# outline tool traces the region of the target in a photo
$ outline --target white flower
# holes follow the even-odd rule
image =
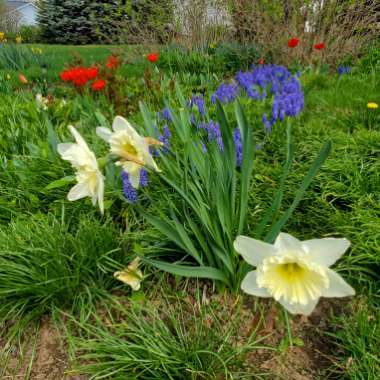
[[[43,110],[47,110],[48,108],[48,103],[49,103],[48,99],[42,96],[42,94],[38,93],[35,98],[38,108],[42,109]]]
[[[313,310],[321,297],[342,297],[355,295],[354,289],[345,282],[341,276],[328,267],[334,264],[350,246],[350,242],[345,239],[326,238],[301,241],[286,233],[279,233],[274,245],[243,236],[238,236],[234,243],[235,250],[242,255],[245,261],[258,268],[254,271],[249,272],[243,280],[241,286],[242,290],[249,294],[261,297],[272,297],[291,313],[309,315]]]
[[[112,127],[113,131],[104,127],[98,127],[96,130],[98,135],[103,139],[110,144],[110,151],[120,159],[115,164],[122,167],[129,175],[129,179],[133,187],[137,189],[140,182],[140,172],[143,167],[146,166],[156,171],[160,171],[154,161],[152,156],[149,151],[149,145],[158,145],[161,143],[156,140],[140,136],[127,120],[120,116],[115,117]]]
[[[68,201],[74,201],[86,197],[91,197],[93,205],[95,205],[97,201],[102,214],[104,211],[104,205],[103,201],[104,191],[104,178],[99,168],[95,155],[89,148],[86,142],[73,126],[68,127],[76,142],[77,143],[64,143],[58,144],[58,151],[62,158],[63,159],[69,161],[76,170],[77,170],[76,175],[77,184],[72,188],[68,194]]]
[[[141,282],[143,278],[143,274],[141,270],[138,268],[139,266],[140,259],[137,257],[129,264],[127,268],[121,271],[118,271],[114,273],[114,277],[123,282],[129,285],[135,291],[139,290],[141,286]]]

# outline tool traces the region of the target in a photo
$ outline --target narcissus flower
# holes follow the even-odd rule
[[[98,79],[100,80],[96,80],[92,85],[92,89],[95,91],[98,91],[102,90],[105,86],[106,85],[106,81],[102,79]]]
[[[373,102],[369,102],[367,105],[367,108],[372,109],[377,109],[379,107],[377,103]]]
[[[48,106],[49,102],[48,98],[43,97],[42,94],[38,93],[37,95],[36,93],[36,103],[39,109],[46,110],[48,109]]]
[[[322,43],[315,44],[313,47],[315,48],[313,49],[320,50],[321,50],[325,48],[325,46],[326,48],[325,43],[322,42]]]
[[[76,177],[77,183],[70,191],[67,197],[69,201],[74,201],[86,197],[90,197],[94,206],[98,202],[101,213],[104,213],[104,204],[103,200],[104,192],[104,177],[99,169],[95,154],[91,151],[83,138],[73,126],[68,127],[76,142],[77,143],[64,143],[58,144],[58,151],[63,160],[69,161],[76,171]]]
[[[142,280],[143,280],[143,275],[142,271],[137,267],[139,267],[140,259],[137,257],[129,264],[127,268],[121,271],[118,271],[114,273],[114,277],[126,284],[130,286],[131,286],[132,290],[137,291],[140,289]]]
[[[234,243],[235,250],[241,254],[246,262],[256,267],[256,270],[249,272],[243,280],[241,286],[242,290],[246,293],[260,297],[272,297],[291,313],[307,315],[311,314],[321,297],[342,297],[355,295],[354,289],[345,282],[342,277],[329,267],[336,262],[350,246],[350,242],[345,239],[326,238],[301,241],[286,233],[280,233],[273,245],[244,236],[238,236]]]
[[[22,42],[22,37],[21,36],[17,36],[15,39],[15,40],[17,44],[21,44]]]
[[[5,38],[5,33],[4,32],[0,32],[0,41],[3,41]]]
[[[297,38],[292,38],[288,40],[288,44],[287,42],[289,48],[293,48],[297,46],[299,43],[299,39]]]
[[[155,52],[156,53],[151,53],[147,55],[147,59],[148,61],[153,63],[157,61],[159,57],[159,53]]]
[[[104,127],[99,127],[96,129],[97,135],[110,144],[110,151],[120,159],[116,162],[116,165],[121,166],[125,172],[127,172],[129,176],[129,180],[133,187],[137,189],[140,183],[140,173],[143,168],[146,167],[156,171],[160,171],[154,161],[149,149],[149,145],[162,145],[162,143],[152,138],[145,138],[139,135],[137,132],[127,120],[120,116],[115,117],[112,127],[113,131]]]

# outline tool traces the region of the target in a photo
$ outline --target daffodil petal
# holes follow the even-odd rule
[[[98,203],[101,214],[104,214],[104,178],[100,173],[98,176],[99,179],[98,180],[97,199]]]
[[[315,308],[319,300],[319,298],[314,300],[309,301],[308,304],[304,305],[298,304],[291,304],[283,299],[281,298],[278,302],[289,312],[292,314],[299,314],[307,316],[311,314]]]
[[[260,297],[271,297],[271,296],[267,290],[263,288],[258,287],[256,280],[257,276],[257,271],[252,271],[247,273],[241,284],[241,289],[246,293]]]
[[[89,150],[88,146],[84,139],[83,138],[76,129],[76,128],[70,125],[69,124],[68,128],[75,139],[78,145],[88,150]]]
[[[97,127],[96,130],[96,134],[105,141],[108,143],[112,136],[112,132],[109,128],[101,127]]]
[[[140,183],[140,170],[136,171],[129,172],[129,180],[132,186],[136,189],[139,187]]]
[[[74,201],[88,196],[89,194],[88,187],[83,183],[79,183],[74,186],[74,188],[73,186],[69,192],[67,197],[69,201]]]
[[[57,145],[57,149],[58,153],[62,156],[63,159],[66,159],[64,158],[66,154],[75,144],[71,143],[61,143]]]
[[[278,251],[281,254],[286,254],[290,252],[302,252],[302,246],[300,241],[294,237],[289,234],[280,232],[275,241],[274,246]]]
[[[332,270],[328,268],[327,270],[327,274],[329,278],[330,284],[329,288],[323,291],[323,297],[342,297],[351,296],[355,295],[355,290],[338,274]]]
[[[350,242],[347,239],[326,238],[322,239],[315,239],[303,241],[301,243],[304,249],[310,256],[312,260],[320,264],[328,267],[335,263],[345,252],[350,246]]]
[[[116,116],[113,122],[112,127],[112,128],[114,132],[123,131],[127,131],[128,134],[132,136],[137,140],[138,139],[143,139],[137,132],[133,127],[124,117],[120,116]]]
[[[276,250],[273,245],[245,236],[238,236],[234,242],[234,247],[237,252],[243,256],[244,260],[254,267],[260,265],[263,260],[268,257],[276,254]]]

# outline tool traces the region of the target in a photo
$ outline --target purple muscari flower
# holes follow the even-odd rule
[[[159,136],[158,140],[163,143],[163,152],[166,153],[170,148],[170,143],[171,133],[169,128],[167,124],[163,127],[163,131],[162,135]]]
[[[272,131],[272,123],[269,121],[268,120],[266,114],[262,114],[262,121],[264,125],[265,130],[268,134],[269,133]]]
[[[340,76],[344,74],[346,74],[350,73],[351,69],[351,67],[350,66],[346,66],[340,65],[337,70],[339,75]]]
[[[194,114],[191,114],[190,117],[190,122],[192,125],[196,125],[196,119]]]
[[[200,115],[203,117],[205,116],[206,112],[204,100],[203,96],[198,96],[196,100],[197,107]]]
[[[171,113],[170,115],[170,110],[166,107],[165,107],[162,112],[162,118],[166,120],[167,121],[171,122],[172,120]]]
[[[277,120],[283,121],[286,116],[297,116],[302,110],[304,106],[304,101],[303,92],[297,77],[292,75],[285,67],[274,65],[262,65],[254,67],[252,71],[238,73],[235,78],[240,87],[244,89],[248,97],[255,99],[264,99],[269,91],[274,97],[270,126]],[[265,122],[266,129],[269,129],[268,124]]]
[[[207,153],[207,148],[205,143],[203,142],[205,141],[201,141],[201,148],[203,153]]]
[[[140,172],[140,184],[142,187],[146,187],[148,184],[148,173],[146,169],[141,169]]]
[[[132,185],[129,180],[129,175],[126,171],[122,171],[121,175],[123,184],[123,192],[125,197],[129,203],[133,204],[137,202],[137,191]]]
[[[211,98],[211,102],[213,105],[216,101],[217,98],[220,102],[225,104],[231,102],[237,97],[238,93],[238,87],[235,83],[229,84],[228,84],[222,83],[218,88],[212,95]]]
[[[236,158],[237,165],[239,168],[242,164],[243,156],[243,150],[241,136],[239,128],[238,127],[234,130],[233,134],[234,144],[235,144]]]
[[[259,143],[260,144],[256,144],[255,149],[256,151],[257,149],[257,151],[262,149],[263,145]]]

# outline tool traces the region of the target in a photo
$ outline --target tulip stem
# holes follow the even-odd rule
[[[289,315],[287,311],[287,310],[284,309],[284,314],[286,325],[288,336],[290,348],[291,347],[293,346],[293,341],[291,328],[289,319]]]

